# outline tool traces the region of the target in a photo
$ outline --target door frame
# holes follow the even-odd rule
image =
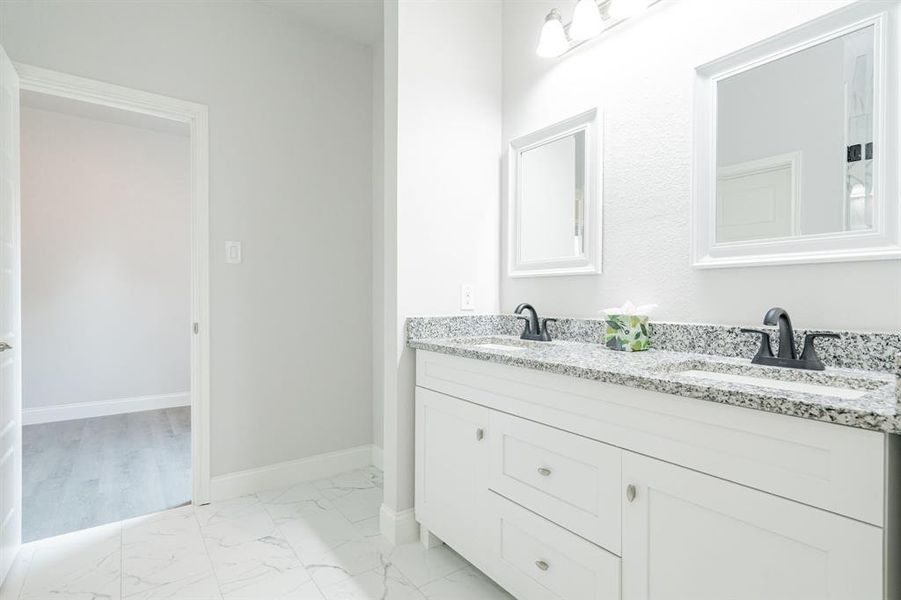
[[[209,160],[208,106],[20,63],[13,63],[20,78],[20,90],[29,91],[157,117],[188,125],[190,140],[191,272],[191,313],[193,329],[191,339],[191,388],[190,393],[192,452],[192,502],[197,505],[210,503],[210,339]]]

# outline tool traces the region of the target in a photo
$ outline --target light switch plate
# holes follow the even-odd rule
[[[240,241],[225,241],[225,262],[228,264],[241,264],[243,260],[242,251],[242,246]]]
[[[472,284],[461,284],[461,310],[475,310],[474,295],[474,288]]]

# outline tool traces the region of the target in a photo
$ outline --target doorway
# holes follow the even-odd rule
[[[190,142],[185,124],[24,90],[20,95],[21,209],[22,271],[23,543],[180,506],[190,501]]]
[[[47,141],[69,140],[72,167],[93,157],[73,152],[72,141],[92,127],[100,131],[101,146],[122,131],[131,131],[133,156],[145,153],[146,165],[180,156],[182,172],[167,182],[148,172],[138,194],[121,193],[114,201],[98,202],[99,194],[88,194],[88,205],[79,211],[73,204],[84,199],[48,169],[36,179],[45,179],[42,194],[68,206],[22,206],[23,311],[22,351],[24,400],[22,442],[24,481],[21,491],[24,542],[166,508],[186,502],[209,503],[209,298],[207,110],[204,106],[24,65],[14,65],[19,77],[23,149],[35,132],[43,131]],[[113,180],[127,177],[127,168],[116,164],[116,151],[97,154],[97,171]],[[163,211],[181,221],[156,233],[146,229],[160,225]],[[157,202],[149,213],[126,205],[128,199]],[[34,156],[22,156],[22,176],[33,179]],[[168,185],[185,190],[181,210],[166,191]],[[128,181],[117,181],[111,188],[129,191]],[[181,292],[183,305],[172,305],[173,293]],[[34,249],[50,247],[49,256],[41,256]],[[177,281],[180,290],[163,292]],[[37,458],[41,448],[52,450]],[[86,244],[95,255],[86,257]],[[31,196],[26,180],[22,190]]]

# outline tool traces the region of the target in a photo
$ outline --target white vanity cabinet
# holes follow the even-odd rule
[[[418,351],[416,401],[416,517],[422,527],[454,548],[520,600],[874,600],[898,597],[891,562],[895,560],[897,506],[895,478],[886,476],[898,462],[895,438],[880,433],[425,351]]]
[[[882,532],[880,528],[634,453],[623,453],[623,480],[630,491],[623,508],[623,598],[634,600],[804,600],[877,599],[882,597]]]
[[[484,436],[488,426],[489,409],[425,389],[417,389],[416,400],[415,471],[417,475],[415,483],[416,513],[420,522],[426,522],[435,533],[441,532],[441,539],[474,561],[486,554],[486,529],[490,521],[484,511],[475,509],[485,505],[488,492],[487,483],[487,441]]]

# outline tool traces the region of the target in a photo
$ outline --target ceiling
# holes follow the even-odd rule
[[[279,11],[283,14],[293,16],[298,22],[324,32],[365,44],[372,44],[381,40],[383,25],[382,0],[257,0],[259,3]]]

